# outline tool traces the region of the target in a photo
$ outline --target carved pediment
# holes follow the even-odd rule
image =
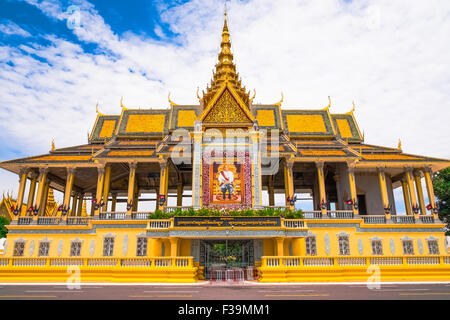
[[[232,95],[229,90],[224,90],[220,97],[205,116],[202,123],[230,124],[235,123],[247,123],[252,124],[253,122]]]

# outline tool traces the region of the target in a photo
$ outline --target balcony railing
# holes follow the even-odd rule
[[[402,224],[413,224],[415,223],[415,219],[414,216],[410,215],[409,217],[408,215],[402,216],[397,215],[393,215],[392,214],[391,219],[393,223]]]
[[[67,267],[71,266],[88,267],[151,267],[160,268],[169,267],[182,268],[193,267],[193,257],[147,257],[125,258],[74,258],[25,258],[16,257],[12,258],[0,258],[0,268],[9,266],[20,267]]]
[[[431,215],[420,215],[419,218],[422,223],[427,224],[433,224],[435,221],[434,217]]]
[[[363,219],[365,224],[386,224],[386,216],[384,215],[371,215],[369,216],[361,216]]]
[[[185,211],[186,211],[193,208],[192,206],[169,206],[165,207],[165,213],[170,213],[178,210]]]
[[[67,225],[89,225],[91,218],[89,217],[68,217],[67,220]]]
[[[262,262],[262,267],[324,267],[347,266],[363,266],[367,267],[371,265],[387,266],[410,265],[431,265],[450,264],[450,256],[421,256],[407,257],[403,256],[377,257],[372,256],[354,257],[322,257],[300,256],[278,257],[265,256],[261,258]]]
[[[265,206],[262,208],[268,208],[276,210],[288,210],[291,208],[288,206]]]
[[[285,229],[286,228],[295,228],[293,229],[300,228],[304,228],[305,226],[305,224],[303,220],[293,219],[286,219],[283,221]]]
[[[307,219],[321,219],[322,217],[322,212],[320,211],[303,211],[304,218]]]
[[[132,212],[131,217],[134,220],[145,220],[149,219],[150,212]]]
[[[98,214],[100,215],[98,216],[99,220],[124,220],[126,217],[126,212],[103,212]]]
[[[59,225],[62,220],[62,218],[58,217],[39,217],[37,221],[37,224],[40,225]]]
[[[18,225],[30,225],[32,223],[33,219],[32,217],[19,217],[18,220]]]
[[[152,229],[167,229],[171,227],[172,223],[172,221],[167,219],[163,220],[150,220],[149,223],[149,228]]]
[[[340,210],[336,210],[332,211],[328,210],[330,211],[327,211],[327,217],[331,219],[353,219],[354,216],[353,211]]]

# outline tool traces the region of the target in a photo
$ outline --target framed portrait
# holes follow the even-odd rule
[[[210,165],[210,200],[212,204],[240,204],[244,202],[244,194],[243,171],[243,165],[236,161],[233,163],[221,163],[213,161]]]

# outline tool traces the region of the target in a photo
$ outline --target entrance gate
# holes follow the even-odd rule
[[[253,240],[202,240],[200,243],[200,249],[199,264],[204,267],[204,273],[205,279],[215,281],[234,281],[253,280],[254,276],[254,251]]]

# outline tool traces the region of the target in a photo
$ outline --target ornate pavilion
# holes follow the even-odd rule
[[[450,271],[450,258],[444,247],[443,223],[439,221],[430,175],[450,165],[449,160],[403,153],[401,149],[366,144],[354,116],[355,106],[346,114],[331,114],[329,105],[319,110],[281,109],[282,101],[274,104],[253,104],[254,98],[242,83],[233,60],[226,13],[220,51],[213,78],[196,105],[179,105],[171,101],[169,109],[132,109],[122,105],[121,115],[104,115],[99,112],[87,144],[61,149],[52,148],[47,154],[2,162],[0,167],[19,175],[18,199],[5,201],[3,207],[12,215],[4,256],[0,261],[0,278],[4,281],[37,281],[43,277],[49,281],[65,280],[67,267],[80,267],[82,281],[195,281],[213,276],[209,270],[219,262],[216,249],[225,243],[244,268],[257,268],[259,281],[350,281],[366,279],[368,265],[381,266],[383,280],[402,279],[437,280]],[[225,212],[221,217],[177,216],[166,219],[152,219],[152,212],[140,209],[144,202],[152,201],[157,209],[166,212],[181,212],[192,209],[211,208],[235,210],[272,208],[294,210],[298,194],[311,194],[314,210],[304,211],[302,219],[287,219],[282,216],[229,217]],[[406,212],[397,212],[393,190],[398,187],[403,189]],[[53,198],[53,189],[64,193],[63,202],[57,209]],[[275,206],[275,194],[282,194],[286,200],[284,206]],[[429,202],[425,203],[421,181],[424,176]],[[176,196],[176,206],[168,206],[170,196]],[[268,203],[263,202],[263,191],[268,193]],[[116,210],[120,203],[127,211]],[[92,203],[86,211],[86,201]]]

